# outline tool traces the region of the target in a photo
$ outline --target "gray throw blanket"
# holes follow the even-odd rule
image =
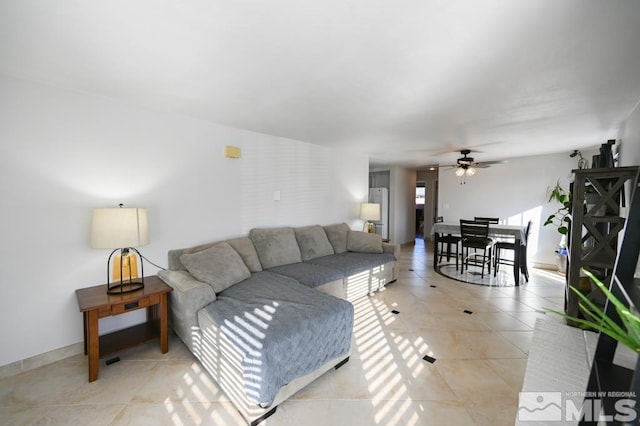
[[[338,254],[315,258],[305,262],[326,267],[327,268],[339,271],[346,277],[375,267],[387,262],[391,262],[396,260],[395,256],[390,253],[383,253],[379,254],[375,253],[346,252]]]
[[[348,302],[306,287],[290,279],[266,271],[253,274],[251,278],[230,287],[217,295],[217,300],[206,308],[212,318],[237,349],[243,354],[242,365],[245,391],[250,400],[263,406],[270,406],[280,388],[296,378],[312,372],[320,366],[349,353],[353,326],[353,306]]]

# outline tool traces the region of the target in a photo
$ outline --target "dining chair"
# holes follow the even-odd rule
[[[474,220],[479,221],[486,221],[490,223],[488,224],[499,224],[500,218],[494,217],[480,217],[476,216],[475,218],[474,216]],[[494,243],[501,241],[504,241],[504,239],[500,237],[490,237]]]
[[[446,249],[447,262],[449,261],[452,254],[451,248],[454,247],[455,251],[456,271],[459,267],[459,244],[461,240],[461,236],[455,236],[451,234],[446,235],[439,235],[438,242],[439,246],[437,247],[439,255],[438,264],[442,262],[442,259]],[[443,216],[438,216],[434,218],[434,223],[443,223]]]
[[[491,217],[477,217],[477,216],[473,219],[476,221],[487,221],[491,224],[498,224],[500,219],[499,218]]]
[[[494,259],[494,278],[497,274],[500,264],[514,266],[515,258],[515,241],[500,241],[495,243],[494,248],[495,248]],[[526,282],[528,282],[529,274],[527,264],[527,243],[531,228],[532,222],[530,219],[525,229],[524,239],[520,241],[520,256],[518,260],[519,269],[523,272]],[[503,250],[511,250],[514,254],[510,257],[503,257]]]
[[[481,266],[481,277],[484,277],[484,268],[486,263],[490,275],[491,268],[493,240],[488,236],[489,230],[489,221],[484,221],[466,220],[460,219],[461,241],[461,249],[463,258],[461,265],[461,272],[464,272],[465,263],[468,270],[470,260],[473,265],[477,266]],[[473,253],[469,254],[469,249],[473,249]],[[482,250],[481,254],[477,251]]]

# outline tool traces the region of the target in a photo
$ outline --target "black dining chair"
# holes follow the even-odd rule
[[[461,241],[461,249],[463,258],[461,265],[461,272],[464,272],[465,264],[468,270],[470,260],[473,265],[481,266],[481,277],[484,277],[484,268],[486,263],[490,275],[491,268],[493,240],[488,236],[489,230],[489,221],[484,221],[466,220],[460,219]],[[469,249],[473,249],[473,253],[469,254]],[[482,249],[482,253],[478,252]]]
[[[490,223],[488,224],[499,224],[500,218],[494,217],[480,217],[476,216],[473,220],[480,221],[486,221]],[[499,241],[503,241],[503,239],[499,237],[490,237],[494,243],[494,244]]]
[[[477,217],[477,216],[473,219],[476,221],[486,221],[490,223],[491,224],[498,224],[500,219],[499,218],[491,217]]]
[[[439,235],[438,242],[439,246],[437,247],[439,255],[438,264],[442,262],[442,258],[446,250],[447,262],[450,260],[450,256],[453,254],[451,248],[455,248],[455,252],[456,270],[458,270],[459,264],[459,244],[461,240],[461,237],[452,235],[453,234]],[[434,217],[434,223],[441,223],[444,221],[442,216]]]
[[[500,264],[514,266],[515,258],[515,241],[500,241],[495,243],[494,270],[494,278],[497,274]],[[527,242],[531,229],[532,221],[530,220],[526,227],[524,238],[525,239],[520,241],[520,256],[518,260],[518,264],[525,277],[526,282],[528,282],[529,274],[527,264]],[[513,255],[509,257],[504,257],[503,252],[505,250],[509,250],[513,252]]]

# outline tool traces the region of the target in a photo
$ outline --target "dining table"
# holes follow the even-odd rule
[[[526,268],[526,259],[522,259],[520,248],[522,241],[526,241],[526,226],[517,225],[495,224],[491,223],[489,226],[489,237],[496,238],[513,238],[515,247],[513,271],[515,283],[515,286],[519,286],[520,273]],[[437,269],[438,250],[439,236],[445,234],[460,235],[460,223],[453,223],[441,222],[434,224],[432,231],[434,235],[434,269]]]

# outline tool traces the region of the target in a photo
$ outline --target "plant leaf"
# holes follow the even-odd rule
[[[625,334],[625,331],[609,317],[597,306],[586,296],[575,287],[571,286],[571,290],[575,292],[583,302],[579,304],[580,307],[592,316],[598,319],[602,322],[606,324],[606,326],[613,330],[619,334]],[[584,306],[588,306],[589,310]]]
[[[621,301],[614,296],[606,286],[589,271],[585,269],[582,269],[582,272],[590,278],[600,289],[606,296],[609,301],[614,304],[618,313],[625,312],[629,311],[628,307],[624,305]]]
[[[586,304],[589,307],[588,312],[595,316],[602,321],[607,322],[609,327],[616,328],[619,333],[624,333],[624,331],[618,324],[605,314],[605,312],[599,307],[593,303],[590,299],[577,289],[575,287],[571,287],[572,291],[573,291],[583,300],[580,304],[581,308],[583,306],[582,303]]]

